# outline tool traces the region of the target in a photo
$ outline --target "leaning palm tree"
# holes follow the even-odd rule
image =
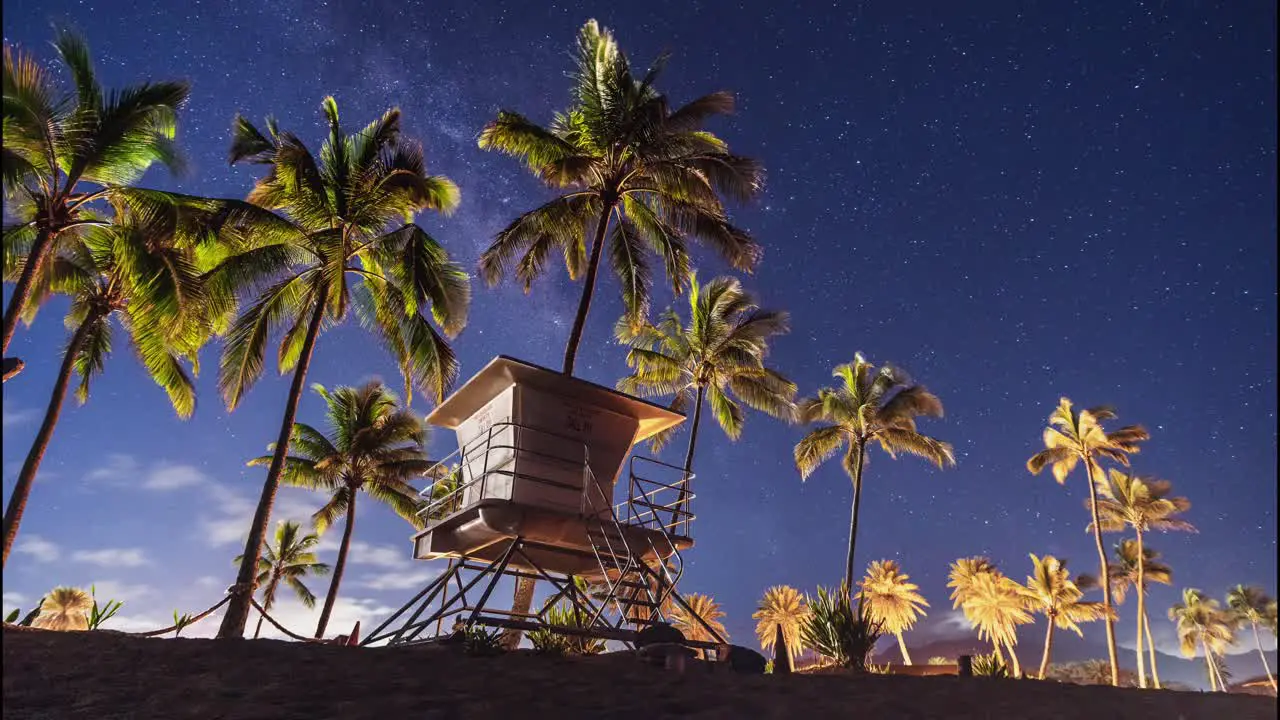
[[[1105,458],[1128,467],[1128,455],[1138,452],[1140,442],[1150,439],[1147,431],[1140,426],[1129,426],[1107,433],[1101,423],[1116,417],[1114,410],[1105,406],[1075,411],[1070,400],[1064,397],[1049,418],[1049,425],[1043,432],[1043,441],[1046,448],[1027,460],[1027,468],[1035,476],[1050,466],[1055,480],[1062,485],[1077,465],[1083,462],[1087,479],[1092,528],[1100,567],[1100,580],[1106,612],[1105,622],[1109,660],[1111,665],[1113,686],[1119,686],[1119,674],[1114,625],[1114,614],[1106,553],[1103,543],[1098,507],[1098,483],[1104,480],[1100,461]]]
[[[1071,579],[1064,560],[1048,555],[1043,558],[1031,554],[1033,573],[1027,577],[1025,585],[1031,609],[1046,617],[1046,635],[1038,677],[1044,680],[1050,663],[1055,627],[1072,631],[1078,636],[1084,636],[1077,623],[1101,620],[1106,610],[1101,603],[1083,600],[1083,590]]]
[[[770,339],[789,330],[789,317],[786,312],[761,309],[735,277],[717,277],[702,287],[693,272],[689,274],[690,323],[686,326],[673,308],[663,313],[656,324],[645,323],[637,328],[626,316],[617,323],[616,333],[619,341],[631,346],[626,359],[633,372],[616,383],[620,391],[647,397],[672,394],[671,410],[684,415],[692,404],[693,416],[684,464],[685,482],[681,487],[672,523],[679,525],[688,498],[687,483],[691,473],[703,406],[707,401],[719,426],[734,441],[740,436],[745,418],[740,403],[777,418],[792,419],[796,384],[764,365]],[[667,443],[675,428],[655,435],[651,442],[655,451]]]
[[[329,565],[319,562],[314,550],[320,540],[317,534],[301,534],[299,523],[291,521],[280,521],[275,534],[274,546],[266,543],[258,560],[256,582],[261,589],[263,614],[274,606],[277,589],[282,582],[290,588],[307,609],[314,608],[316,598],[303,582],[308,575],[323,576],[329,573]],[[265,615],[261,614],[253,638],[258,639]],[[242,563],[243,557],[237,556],[234,563]]]
[[[73,33],[59,28],[53,44],[75,89],[68,93],[33,56],[5,43],[3,65],[3,180],[5,200],[4,277],[15,284],[4,314],[0,351],[8,350],[19,320],[32,318],[32,304],[48,291],[44,270],[62,239],[73,241],[80,230],[101,223],[89,207],[113,188],[134,183],[157,161],[177,170],[181,165],[173,143],[177,110],[185,103],[190,89],[185,81],[145,82],[107,93],[98,82],[85,40]]]
[[[917,455],[940,467],[955,466],[952,445],[917,432],[916,417],[942,417],[943,403],[922,385],[914,384],[903,371],[887,364],[877,369],[858,352],[852,364],[837,365],[832,375],[843,380],[838,387],[820,389],[816,397],[799,402],[798,417],[804,423],[822,422],[794,447],[795,463],[804,480],[822,463],[844,448],[842,466],[853,482],[853,498],[845,579],[846,587],[853,588],[854,559],[863,473],[869,447],[874,441],[893,459],[900,453]]]
[[[219,386],[230,410],[262,373],[270,331],[283,322],[287,328],[279,345],[278,366],[294,374],[274,451],[245,547],[245,558],[257,557],[290,444],[295,414],[320,330],[344,321],[353,304],[361,320],[396,357],[408,385],[440,400],[457,374],[457,360],[447,341],[432,327],[432,320],[452,337],[464,328],[469,300],[469,279],[442,246],[411,220],[419,210],[451,211],[459,201],[458,189],[445,177],[427,175],[421,146],[400,136],[400,111],[392,109],[357,133],[345,135],[333,97],[321,104],[330,131],[317,160],[299,138],[268,121],[266,135],[241,116],[236,119],[230,161],[262,164],[268,169],[248,197],[249,202],[270,212],[255,247],[226,259],[210,273],[215,314],[233,311],[235,296],[257,292],[229,328],[220,363]],[[251,562],[242,564],[233,595],[218,636],[239,637],[243,632],[254,574]]]
[[[479,145],[524,160],[530,171],[550,187],[570,191],[522,215],[501,231],[480,258],[481,272],[491,286],[512,271],[527,291],[534,279],[545,271],[551,252],[562,252],[571,280],[585,275],[583,291],[565,352],[563,372],[571,375],[594,291],[599,263],[607,244],[610,265],[619,278],[627,316],[637,323],[647,314],[652,274],[646,254],[657,254],[677,294],[689,268],[688,237],[708,243],[737,270],[752,271],[761,253],[748,233],[730,224],[721,197],[747,201],[763,187],[763,171],[754,160],[730,154],[726,143],[701,127],[708,118],[733,111],[733,96],[726,92],[712,93],[673,110],[654,84],[666,59],[661,60],[638,78],[611,33],[591,19],[578,34],[571,106],[544,128],[514,112],[504,110],[480,132]]]
[[[1193,658],[1199,650],[1204,653],[1207,670],[1212,690],[1226,691],[1219,659],[1235,641],[1236,627],[1234,618],[1222,610],[1218,602],[1196,589],[1187,588],[1183,592],[1183,600],[1170,608],[1168,612],[1169,619],[1175,623],[1182,653],[1186,658]]]
[[[1098,519],[1104,532],[1119,532],[1131,527],[1135,531],[1137,570],[1136,587],[1145,587],[1143,546],[1145,533],[1155,530],[1196,532],[1194,526],[1176,516],[1190,510],[1190,502],[1184,497],[1170,497],[1171,485],[1168,481],[1134,475],[1111,469],[1104,478],[1099,478],[1097,508]],[[1136,594],[1138,620],[1136,650],[1139,687],[1147,687],[1143,653],[1144,631],[1146,614],[1145,593],[1140,592]]]
[[[43,598],[37,615],[30,625],[34,627],[57,631],[83,631],[89,629],[89,615],[93,607],[93,600],[90,594],[78,588],[66,587],[57,587]]]
[[[345,525],[331,582],[315,632],[316,639],[323,637],[340,587],[354,530],[356,498],[360,490],[387,506],[419,530],[424,525],[417,513],[422,507],[416,489],[407,481],[421,476],[434,465],[424,451],[425,431],[421,420],[411,412],[399,408],[397,398],[378,381],[372,381],[360,387],[339,387],[331,392],[318,384],[312,387],[327,403],[328,435],[309,425],[295,422],[292,441],[293,451],[287,460],[280,480],[286,484],[330,493],[330,500],[312,516],[316,532],[322,534],[345,516]],[[268,455],[250,460],[249,465],[268,465],[272,457]]]
[[[952,589],[950,598],[953,602],[953,609],[960,609],[965,601],[972,595],[975,578],[984,574],[997,572],[997,568],[991,560],[985,557],[976,556],[958,559],[949,566],[948,581],[947,587]]]
[[[757,621],[756,630],[758,639],[763,650],[767,652],[774,651],[777,637],[777,628],[781,626],[788,657],[794,667],[795,658],[801,653],[801,628],[809,613],[804,595],[794,588],[786,585],[778,585],[767,589],[756,612],[751,616]]]
[[[1260,655],[1268,681],[1272,685],[1273,691],[1277,691],[1277,682],[1270,670],[1265,653],[1262,648],[1258,625],[1267,625],[1268,613],[1274,614],[1276,601],[1265,594],[1260,587],[1237,585],[1227,595],[1227,606],[1239,626],[1247,624],[1252,628],[1257,649]]]
[[[1021,676],[1021,667],[1015,648],[1017,641],[1016,629],[1018,625],[1031,623],[1033,619],[1029,611],[1030,601],[1025,588],[1003,574],[991,564],[978,562],[966,563],[966,567],[957,567],[958,561],[951,569],[953,594],[968,621],[978,630],[979,638],[991,642],[995,656],[1003,660],[1005,650],[1009,653],[1014,675]],[[984,560],[976,557],[968,560]]]
[[[167,394],[179,417],[188,418],[195,409],[195,388],[183,362],[195,364],[197,351],[209,334],[203,315],[204,287],[194,262],[192,248],[178,245],[147,218],[135,218],[125,207],[119,207],[113,225],[85,227],[74,236],[63,236],[53,257],[44,264],[37,281],[40,286],[69,297],[71,305],[64,321],[71,331],[43,419],[18,476],[4,516],[3,562],[7,561],[39,469],[59,419],[73,372],[80,378],[75,394],[80,403],[87,401],[92,379],[103,371],[112,350],[116,324],[124,330],[149,375]]]
[[[918,617],[926,615],[923,608],[930,606],[920,593],[917,585],[909,581],[909,576],[901,571],[896,560],[873,561],[861,582],[859,596],[860,602],[865,603],[867,613],[874,622],[881,624],[885,632],[892,633],[896,638],[905,664],[912,665],[911,659],[902,634],[913,627]]]
[[[1137,539],[1124,539],[1114,547],[1114,559],[1109,566],[1113,597],[1116,606],[1122,604],[1130,588],[1137,588],[1145,595],[1147,586],[1152,583],[1170,585],[1172,581],[1172,568],[1160,559],[1160,553],[1149,546],[1143,546],[1140,553]],[[1150,628],[1149,614],[1145,612],[1145,604],[1144,611],[1139,617],[1139,628],[1144,637],[1151,674],[1152,688],[1162,688],[1158,672],[1156,651]]]
[[[721,620],[725,615],[716,601],[709,596],[696,593],[691,593],[683,597],[686,606],[676,606],[672,614],[672,625],[683,633],[687,640],[698,642],[714,642],[718,640],[711,631],[712,629],[724,640],[728,640],[728,635]],[[702,653],[703,657],[707,656],[705,649]]]
[[[701,127],[708,118],[733,111],[733,95],[717,91],[674,110],[654,85],[664,61],[659,61],[638,79],[611,33],[590,19],[578,33],[571,104],[545,128],[514,112],[504,110],[480,132],[479,146],[519,158],[544,184],[569,191],[522,215],[501,231],[480,257],[480,270],[489,285],[496,285],[510,272],[529,290],[534,279],[545,272],[552,252],[562,253],[571,281],[583,277],[583,290],[564,353],[563,372],[571,376],[595,289],[600,260],[607,244],[609,263],[620,280],[626,315],[636,325],[646,316],[651,290],[650,252],[658,256],[677,295],[689,271],[688,239],[704,241],[738,270],[750,272],[759,260],[760,248],[748,233],[730,223],[721,197],[748,201],[763,185],[763,171],[755,160],[731,154],[726,143]],[[534,580],[518,580],[511,611],[527,614],[533,598]],[[519,630],[507,634],[508,646],[520,640]]]

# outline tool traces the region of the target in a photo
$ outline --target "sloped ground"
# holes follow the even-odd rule
[[[1080,718],[1237,719],[1277,717],[1274,698],[1083,687],[1044,682],[897,676],[739,676],[694,663],[682,674],[645,666],[629,654],[559,660],[523,652],[494,657],[467,657],[454,648],[352,648],[267,641],[224,642],[200,639],[143,639],[105,633],[5,632],[3,639],[3,718],[311,718],[645,718],[685,717],[702,718]]]

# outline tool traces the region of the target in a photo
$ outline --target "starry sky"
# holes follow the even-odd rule
[[[858,559],[897,558],[933,604],[921,634],[956,630],[944,587],[947,563],[963,555],[986,554],[1019,579],[1030,570],[1029,552],[1058,554],[1082,572],[1095,565],[1079,477],[1062,487],[1023,468],[1058,397],[1117,407],[1122,423],[1143,423],[1154,436],[1134,462],[1137,471],[1170,479],[1191,501],[1198,534],[1153,537],[1175,569],[1175,587],[1153,589],[1154,626],[1183,585],[1221,595],[1236,582],[1276,589],[1276,181],[1275,4],[1266,2],[717,3],[277,2],[6,1],[3,36],[52,60],[50,23],[68,20],[86,32],[107,87],[148,78],[187,77],[194,87],[178,133],[191,165],[185,178],[154,169],[142,184],[211,196],[243,197],[256,175],[225,163],[231,118],[238,112],[259,121],[270,113],[317,148],[323,137],[319,100],[332,93],[352,126],[399,105],[407,134],[423,140],[431,170],[458,182],[464,201],[453,217],[424,216],[420,222],[470,268],[500,226],[550,195],[514,160],[477,149],[476,133],[502,107],[544,122],[568,101],[569,51],[577,28],[591,16],[614,30],[636,65],[673,52],[660,86],[678,103],[720,88],[737,93],[739,112],[712,125],[736,152],[760,158],[769,175],[763,197],[733,215],[765,245],[764,261],[746,283],[767,306],[791,311],[794,331],[776,343],[771,362],[809,393],[830,382],[830,369],[858,352],[900,365],[941,397],[948,413],[922,429],[955,445],[958,467],[940,472],[917,460],[874,456],[868,470]],[[228,585],[264,471],[243,466],[275,436],[288,382],[268,372],[233,415],[220,404],[212,369],[200,377],[197,415],[182,423],[122,346],[85,407],[68,406],[45,461],[5,581],[5,607],[26,606],[55,583],[93,583],[126,600],[122,627],[158,628],[173,609],[202,610]],[[697,543],[681,589],[715,595],[734,638],[749,640],[753,607],[767,585],[832,585],[842,574],[852,487],[835,462],[801,483],[790,453],[803,431],[756,414],[737,444],[708,426],[698,450]],[[477,279],[470,324],[455,344],[466,378],[499,352],[558,367],[579,289],[557,268],[526,297],[513,285],[486,290]],[[396,608],[440,568],[410,561],[405,525],[367,502],[356,524],[357,545],[335,626]],[[29,369],[4,388],[4,477],[7,491],[35,432],[55,372],[65,306],[55,300],[13,344]],[[330,386],[398,375],[358,328],[349,325],[322,335],[309,379]],[[578,362],[579,375],[610,386],[626,369],[608,331],[620,310],[616,281],[603,279]],[[276,517],[305,517],[322,499],[291,489],[281,494]],[[323,403],[309,394],[299,418],[318,423]],[[695,258],[704,277],[726,269],[702,251]],[[311,614],[295,607],[287,618],[304,627]],[[452,438],[440,431],[431,447],[445,450]],[[678,462],[682,441],[663,455]]]

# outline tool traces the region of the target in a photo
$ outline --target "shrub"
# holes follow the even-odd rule
[[[544,628],[540,628],[527,634],[536,652],[557,655],[594,655],[602,653],[607,647],[604,640],[560,633]],[[548,610],[545,619],[548,624],[568,628],[584,629],[590,626],[590,617],[570,603],[562,602]]]
[[[935,656],[929,658],[926,664],[929,665],[951,665],[956,664],[956,661],[950,658],[939,656]]]
[[[464,629],[463,650],[467,655],[480,656],[489,656],[498,654],[502,651],[501,642],[501,630],[495,630],[489,631],[477,625]]]
[[[974,677],[1010,678],[1008,669],[1002,658],[994,653],[989,654],[972,656],[972,669]]]
[[[810,616],[801,625],[801,638],[805,645],[839,665],[862,672],[867,671],[869,657],[876,643],[882,635],[882,625],[872,620],[865,611],[854,613],[848,593],[843,583],[838,589],[830,592],[824,588],[818,588],[817,597],[809,599]]]

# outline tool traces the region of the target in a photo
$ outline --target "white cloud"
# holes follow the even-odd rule
[[[224,484],[211,481],[202,486],[210,499],[209,505],[217,509],[215,513],[201,517],[198,526],[206,543],[213,548],[245,542],[256,507],[256,498],[252,500],[246,495]],[[327,498],[322,494],[295,488],[281,487],[272,509],[269,533],[280,520],[293,520],[309,527],[311,515],[322,506]]]
[[[3,611],[6,615],[15,609],[20,609],[26,602],[26,597],[16,592],[4,592],[2,597]]]
[[[96,598],[102,603],[112,600],[128,603],[136,603],[155,599],[156,593],[152,587],[144,584],[131,584],[110,580],[100,580],[89,584]]]
[[[31,409],[18,409],[7,397],[2,400],[2,428],[6,431],[24,425],[38,417],[38,411]]]
[[[140,548],[105,548],[100,550],[86,551],[77,551],[72,554],[72,560],[107,567],[138,567],[150,564],[150,560],[146,556],[144,551]]]
[[[105,465],[96,468],[85,474],[85,480],[96,482],[126,482],[135,480],[141,471],[138,461],[130,455],[113,453],[107,456]]]
[[[51,562],[57,560],[60,556],[60,550],[57,544],[44,539],[37,535],[26,534],[20,538],[13,552],[29,555],[38,562]]]
[[[163,463],[150,470],[143,484],[144,489],[155,490],[169,490],[205,484],[211,481],[202,471],[191,465],[174,464],[172,465]]]
[[[408,568],[414,564],[411,554],[411,548],[407,542],[402,548],[388,545],[374,545],[360,541],[352,541],[348,558],[349,563],[361,565],[370,565],[386,568]]]
[[[399,590],[420,589],[437,577],[443,572],[442,568],[437,567],[417,570],[397,570],[375,575],[365,576],[360,582],[361,586],[374,590]]]

